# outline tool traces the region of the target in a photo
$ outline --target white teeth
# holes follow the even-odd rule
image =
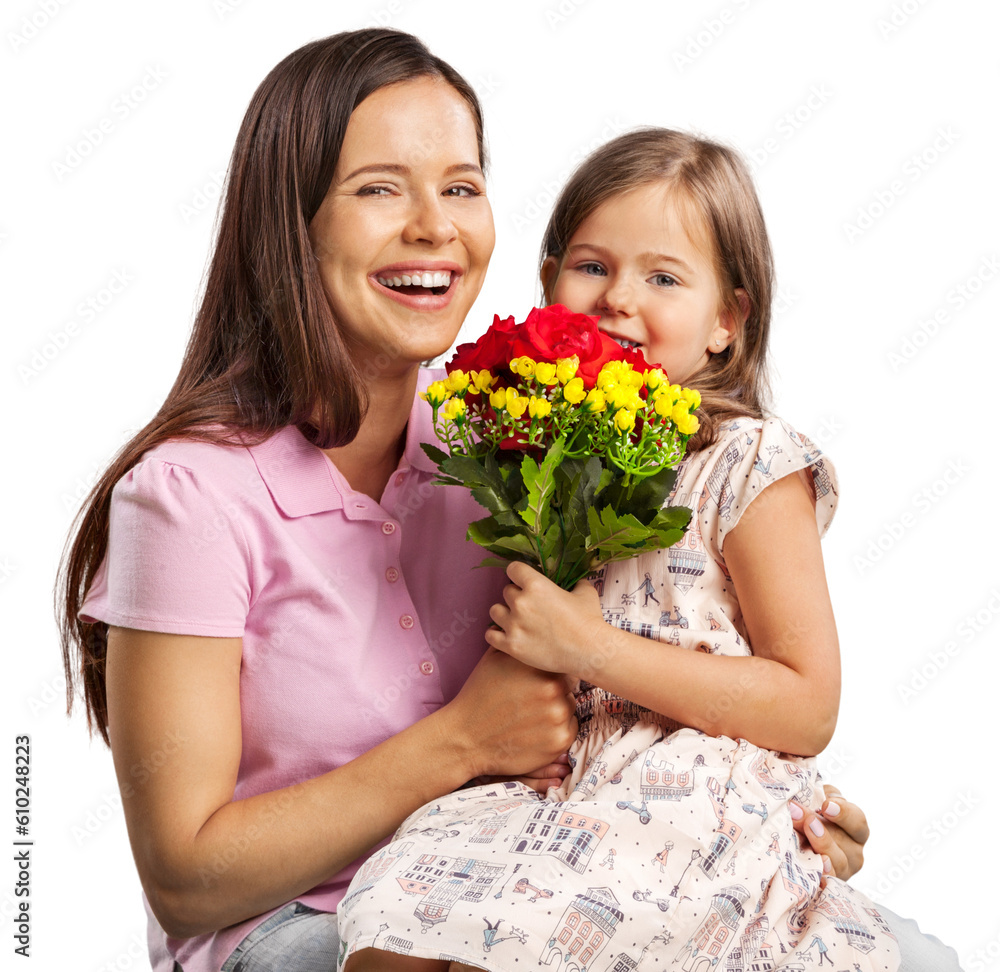
[[[628,349],[633,348],[637,348],[640,346],[640,342],[630,340],[618,337],[612,338],[623,348]]]
[[[398,276],[391,276],[387,277],[377,276],[377,281],[384,286],[390,287],[409,286],[419,286],[427,288],[449,287],[451,280],[451,272],[446,272],[419,271],[411,274],[402,273]]]

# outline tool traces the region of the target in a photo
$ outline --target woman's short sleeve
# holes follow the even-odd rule
[[[746,509],[767,486],[790,474],[801,474],[811,486],[815,500],[817,525],[820,535],[824,535],[832,520],[838,500],[836,473],[831,462],[814,443],[776,417],[763,420],[741,419],[724,428],[717,443],[712,447],[713,457],[709,461],[709,471],[699,513],[704,534],[721,553],[727,535],[739,522]]]
[[[210,476],[159,458],[146,458],[130,470],[117,484],[112,494],[108,550],[80,612],[84,620],[159,632],[220,637],[242,637],[250,601],[250,564],[247,545],[240,523],[240,508],[210,483]]]

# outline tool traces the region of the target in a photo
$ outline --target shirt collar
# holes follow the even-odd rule
[[[346,497],[353,495],[349,485],[324,452],[308,441],[296,426],[286,426],[263,442],[248,448],[263,481],[281,512],[291,518],[344,508]],[[430,406],[417,395],[414,401],[408,421],[404,449],[397,472],[405,472],[411,467],[419,472],[433,474],[438,472],[436,464],[426,455],[420,446],[421,442],[436,443]],[[417,392],[424,390],[430,382],[444,376],[443,369],[421,369],[418,374]]]

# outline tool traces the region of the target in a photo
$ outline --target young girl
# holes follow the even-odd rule
[[[567,593],[524,564],[510,564],[503,604],[493,606],[489,643],[531,666],[576,676],[579,735],[570,752],[571,775],[543,798],[517,782],[461,790],[413,814],[356,876],[338,912],[349,968],[437,968],[449,960],[487,969],[801,969],[812,961],[847,970],[890,970],[900,967],[895,939],[878,907],[844,883],[825,875],[821,856],[801,848],[792,818],[822,803],[814,759],[834,733],[839,697],[838,642],[818,544],[838,501],[834,470],[813,443],[766,412],[766,357],[773,271],[769,242],[750,176],[731,150],[684,134],[650,129],[621,136],[582,164],[559,198],[544,239],[541,274],[546,300],[601,317],[600,328],[663,367],[672,381],[701,390],[701,429],[690,443],[670,503],[693,508],[691,527],[677,546],[607,566]]]

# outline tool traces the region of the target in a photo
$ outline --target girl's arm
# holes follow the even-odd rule
[[[564,679],[532,669],[489,649],[456,698],[441,709],[336,770],[286,788],[236,801],[232,799],[242,753],[239,697],[241,639],[170,635],[111,627],[108,642],[107,675],[110,737],[132,849],[151,908],[168,935],[182,938],[213,931],[277,907],[325,881],[388,835],[415,809],[482,773],[518,774],[555,760],[571,743],[576,727]]]
[[[751,658],[715,655],[646,639],[603,623],[597,594],[586,581],[567,593],[524,564],[510,564],[507,574],[514,583],[504,588],[505,605],[493,605],[491,617],[501,629],[487,632],[487,642],[523,661],[551,671],[565,671],[686,725],[713,735],[739,736],[768,749],[804,755],[818,754],[829,742],[835,727],[840,691],[839,648],[822,559],[812,494],[801,476],[792,474],[775,482],[757,496],[726,539],[724,552],[754,654]]]

